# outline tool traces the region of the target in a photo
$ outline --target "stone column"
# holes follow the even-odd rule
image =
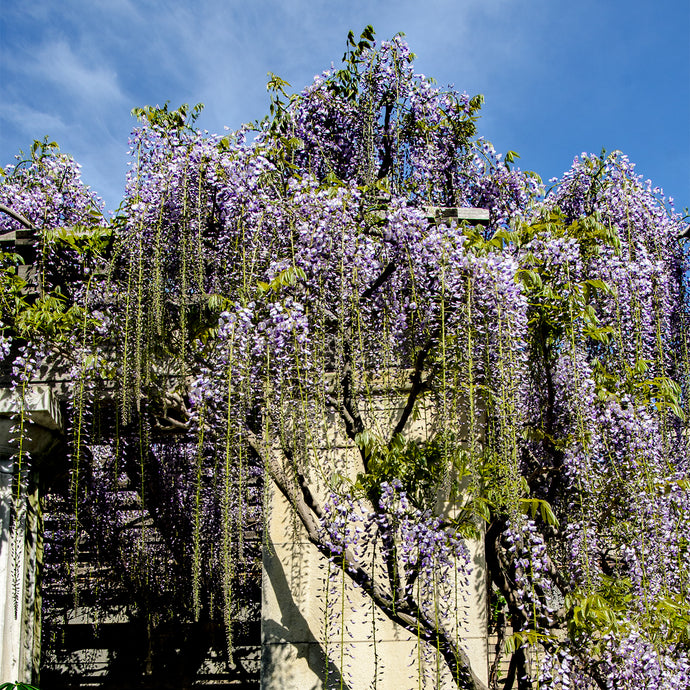
[[[18,444],[13,438],[19,404],[17,396],[9,389],[0,389],[0,682],[17,681],[31,683],[39,664],[41,608],[39,576],[43,550],[42,527],[36,471],[39,462],[56,444],[61,424],[59,408],[48,386],[35,385],[26,390],[24,406],[24,440],[22,446],[25,456],[18,459]]]
[[[268,531],[263,559],[262,640],[262,689],[267,690],[305,690],[343,687],[352,690],[409,690],[415,688],[456,688],[443,660],[437,665],[435,652],[404,629],[390,621],[350,580],[336,565],[330,564],[307,539],[306,532],[283,496],[271,482],[268,494],[266,525]],[[483,540],[468,542],[472,569],[469,586],[459,586],[458,603],[459,637],[477,676],[487,683],[487,604],[486,571]],[[338,433],[335,418],[331,427],[322,431],[323,446],[317,451],[322,465],[313,467],[310,479],[321,499],[325,490],[317,476],[329,476],[335,470],[353,479],[361,469],[358,451]],[[378,422],[393,429],[402,408],[390,403],[382,403],[375,413]],[[406,436],[420,440],[427,437],[434,415],[427,409]],[[440,504],[441,512],[452,512],[452,506]],[[337,572],[336,578],[329,583],[328,572]]]

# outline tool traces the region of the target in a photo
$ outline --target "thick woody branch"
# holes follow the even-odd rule
[[[340,386],[341,398],[340,403],[337,408],[345,425],[346,434],[351,440],[357,444],[357,435],[364,431],[365,426],[358,408],[353,378],[352,368],[351,347],[348,341],[345,341],[344,348],[344,357],[345,361],[342,373],[340,379]],[[368,461],[367,450],[363,447],[359,447],[360,454],[365,472],[368,472]]]
[[[21,224],[29,230],[36,231],[37,229],[32,223],[21,214],[6,206],[0,203],[0,212],[10,216],[12,218]]]
[[[394,272],[397,266],[391,261],[387,265],[383,271],[379,276],[361,296],[360,301],[368,300],[386,281]]]
[[[269,449],[265,449],[254,434],[247,432],[246,437],[249,444],[262,460],[276,486],[293,508],[306,531],[309,540],[321,554],[342,567],[350,579],[368,595],[379,609],[392,621],[440,650],[459,687],[471,690],[487,690],[485,686],[472,671],[469,656],[453,642],[452,637],[426,617],[423,613],[409,598],[396,600],[364,569],[350,549],[346,549],[341,553],[335,552],[323,541],[320,522],[323,513],[305,479],[291,464],[289,472],[285,469],[278,453],[271,453]]]
[[[515,593],[515,588],[508,578],[508,564],[503,561],[500,540],[501,534],[506,525],[504,520],[496,517],[487,530],[485,536],[485,551],[487,567],[492,580],[506,600],[512,616],[519,615],[526,618],[519,608],[521,603]]]
[[[425,388],[425,382],[423,378],[424,367],[426,359],[436,339],[433,335],[418,353],[415,359],[414,371],[411,375],[411,387],[404,407],[401,416],[392,433],[391,440],[402,433],[413,411],[414,407],[419,395]]]
[[[190,422],[183,422],[168,416],[158,416],[153,419],[155,428],[159,431],[164,432],[174,432],[181,431],[186,432],[190,430]]]
[[[393,161],[392,140],[392,135],[390,125],[391,117],[393,109],[393,101],[389,98],[385,101],[384,112],[383,138],[382,136],[383,150],[382,160],[377,175],[377,179],[383,179],[391,169]]]
[[[356,400],[356,393],[353,380],[350,347],[346,342],[345,363],[340,380],[341,392],[341,407],[342,417],[346,427],[346,432],[349,438],[354,441],[356,440],[356,435],[364,430],[364,423],[359,412]]]

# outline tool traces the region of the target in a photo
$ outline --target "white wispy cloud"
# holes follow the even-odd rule
[[[29,69],[36,75],[86,102],[99,103],[104,105],[123,100],[124,95],[121,89],[116,71],[109,66],[101,64],[96,56],[78,55],[66,40],[59,40],[42,45]]]
[[[47,132],[86,163],[84,172],[112,198],[119,194],[132,106],[205,102],[198,125],[217,132],[263,116],[267,110],[266,74],[269,70],[288,80],[297,92],[343,54],[348,29],[358,34],[369,23],[384,40],[403,30],[413,51],[417,54],[416,69],[462,91],[486,94],[480,129],[500,150],[517,149],[523,156],[521,163],[550,177],[561,172],[581,149],[623,148],[648,169],[649,175],[687,192],[687,168],[668,153],[678,148],[687,162],[688,71],[683,49],[688,13],[676,0],[658,0],[654,10],[643,0],[627,0],[625,13],[616,9],[623,1],[579,0],[575,3],[555,3],[545,0],[197,0],[35,0],[31,3],[8,3],[0,17],[3,41],[0,45],[0,146],[9,153]],[[650,106],[657,126],[650,126]]]
[[[0,103],[0,118],[11,124],[23,132],[28,136],[38,136],[38,133],[44,133],[51,137],[55,137],[66,130],[66,126],[62,119],[57,115],[39,110],[22,103]]]
[[[525,39],[525,21],[518,21],[520,13],[526,11],[511,0],[433,0],[420,3],[416,0],[373,3],[366,0],[352,0],[346,3],[293,0],[286,2],[233,3],[222,0],[201,0],[194,5],[177,2],[167,3],[167,11],[160,14],[147,50],[155,53],[166,70],[174,70],[186,80],[183,99],[203,101],[207,106],[203,120],[213,120],[212,128],[224,124],[232,126],[261,115],[267,106],[265,86],[268,70],[286,78],[298,92],[320,71],[339,61],[344,49],[347,31],[351,29],[357,34],[369,23],[373,24],[379,40],[391,38],[398,31],[405,31],[412,49],[420,56],[418,67],[443,83],[452,82],[461,90],[484,91],[495,81],[501,65],[530,63],[534,53],[533,42]],[[546,0],[531,0],[529,12],[538,12]]]

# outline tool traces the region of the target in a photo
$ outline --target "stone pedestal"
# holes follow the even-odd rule
[[[47,386],[33,386],[25,393],[22,452],[13,438],[18,427],[17,415],[19,404],[17,397],[8,389],[0,390],[0,682],[19,681],[31,683],[33,674],[38,668],[40,653],[40,620],[41,606],[39,578],[43,550],[41,517],[37,484],[32,474],[39,459],[53,448],[61,423],[59,409]]]

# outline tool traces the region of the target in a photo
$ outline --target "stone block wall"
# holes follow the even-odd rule
[[[418,688],[456,688],[451,676],[434,650],[386,617],[361,590],[357,588],[338,566],[329,562],[308,539],[306,532],[282,494],[272,483],[268,492],[266,523],[268,531],[263,558],[262,645],[262,689],[267,690],[301,690],[327,688],[402,690]],[[469,586],[459,585],[458,602],[459,637],[478,677],[486,682],[488,674],[486,568],[482,540],[469,542],[472,570]],[[335,419],[321,430],[321,440],[309,478],[320,501],[326,496],[325,482],[318,477],[328,477],[335,469],[352,480],[362,468],[358,451],[345,439]],[[374,399],[364,407],[367,426],[380,428],[384,436],[394,428],[402,409],[400,404],[390,399]],[[433,430],[434,416],[432,408],[422,406],[420,413],[407,432],[407,439],[426,439]],[[440,504],[441,510],[452,511],[452,506]]]

